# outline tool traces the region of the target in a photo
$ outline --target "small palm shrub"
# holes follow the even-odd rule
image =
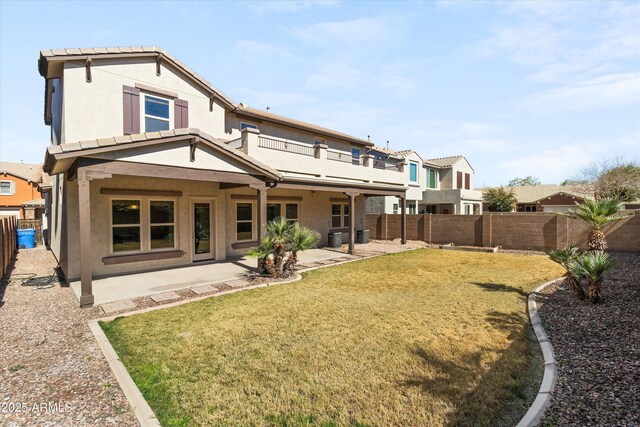
[[[587,247],[589,251],[605,251],[607,248],[607,243],[602,227],[607,224],[621,220],[623,217],[618,215],[619,209],[619,201],[615,199],[587,200],[578,205],[575,209],[564,215],[585,221],[590,226],[590,231],[588,236]]]
[[[571,246],[566,248],[547,251],[547,254],[551,260],[562,266],[565,270],[564,279],[563,283],[569,286],[578,298],[583,299],[587,298],[585,292],[580,283],[580,277],[573,274],[572,267],[576,262],[576,260],[580,255],[576,246]]]
[[[320,235],[318,232],[305,227],[300,227],[299,224],[286,221],[284,218],[278,217],[267,224],[266,236],[259,242],[258,246],[248,251],[247,255],[258,259],[258,274],[265,275],[275,278],[289,277],[293,272],[298,260],[298,252],[316,247],[320,239]]]
[[[587,292],[587,296],[591,302],[596,303],[602,300],[602,284],[604,273],[614,267],[614,263],[609,259],[609,255],[604,252],[596,251],[594,252],[587,252],[576,258],[574,262],[570,264],[570,270],[575,277],[586,279],[588,287]]]

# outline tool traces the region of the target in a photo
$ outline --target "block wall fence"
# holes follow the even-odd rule
[[[551,213],[486,213],[482,215],[445,215],[433,214],[407,215],[407,239],[423,241],[436,244],[448,244],[491,247],[500,246],[506,249],[523,249],[540,250],[565,247],[573,244],[585,248],[589,229],[587,225],[582,221]],[[608,225],[605,229],[610,250],[640,252],[640,214],[628,216],[616,223]],[[367,214],[367,225],[372,239],[391,240],[401,237],[401,214]]]

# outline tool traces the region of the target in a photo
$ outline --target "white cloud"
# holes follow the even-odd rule
[[[395,38],[395,34],[391,18],[369,17],[365,17],[344,21],[321,22],[302,28],[298,28],[293,31],[293,34],[304,41],[315,44],[334,48],[347,45],[364,44],[371,46],[376,46],[381,42],[385,42]]]
[[[342,3],[340,0],[302,0],[298,1],[290,0],[275,0],[273,1],[258,1],[252,3],[252,9],[257,12],[298,12],[316,7],[333,7]]]
[[[264,57],[277,57],[283,59],[289,59],[295,57],[287,49],[276,46],[272,44],[250,40],[240,40],[236,42],[235,49],[243,54]]]
[[[545,113],[551,113],[575,110],[601,109],[615,107],[640,105],[640,73],[618,73],[604,76],[570,85],[564,86],[533,94],[520,101],[524,107],[534,112]]]

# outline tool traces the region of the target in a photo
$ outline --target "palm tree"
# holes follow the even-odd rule
[[[293,230],[293,225],[284,218],[278,217],[267,224],[266,235],[270,237],[273,241],[273,258],[274,268],[278,276],[280,276],[282,272],[282,268],[285,256],[286,256],[286,246],[290,238],[290,236]]]
[[[298,260],[297,255],[298,252],[316,247],[317,244],[320,239],[320,234],[316,231],[305,227],[301,227],[296,223],[293,227],[288,244],[289,246],[290,253],[283,267],[283,275],[290,275]]]
[[[606,250],[607,246],[605,235],[602,229],[604,225],[618,221],[624,217],[618,215],[619,209],[619,204],[617,200],[613,199],[590,200],[586,199],[583,203],[578,205],[576,209],[569,212],[566,216],[583,220],[590,226],[590,231],[588,236],[587,247],[589,251],[602,251]]]
[[[602,300],[602,295],[601,286],[604,273],[614,267],[614,263],[610,261],[608,253],[596,251],[597,252],[588,252],[577,258],[575,263],[572,266],[573,273],[578,277],[583,277],[587,279],[588,285],[587,296],[592,302],[596,303]]]
[[[275,278],[276,275],[273,261],[271,257],[275,243],[271,236],[267,235],[259,242],[257,247],[250,249],[247,253],[248,256],[258,258],[258,274],[266,274]]]
[[[566,248],[550,250],[547,253],[551,260],[561,265],[566,270],[563,283],[567,285],[571,288],[578,298],[585,299],[586,297],[584,290],[580,284],[579,276],[575,276],[572,272],[573,266],[576,262],[576,258],[579,257],[578,248],[574,246],[571,246]]]

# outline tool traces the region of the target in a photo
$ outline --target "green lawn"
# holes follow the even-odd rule
[[[112,321],[101,325],[130,373],[163,425],[279,425],[361,426],[368,425],[513,425],[523,415],[538,387],[542,371],[541,358],[526,316],[526,293],[542,282],[562,275],[560,268],[545,257],[460,252],[425,249],[380,257],[312,271],[300,282],[251,290]]]

